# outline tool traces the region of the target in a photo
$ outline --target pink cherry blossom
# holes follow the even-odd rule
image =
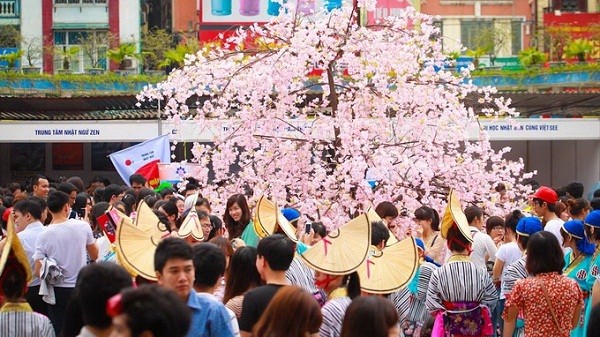
[[[196,178],[206,186],[203,191],[220,214],[229,195],[250,190],[254,201],[264,193],[281,205],[289,205],[297,208],[311,219],[320,219],[331,228],[342,224],[355,214],[386,200],[395,202],[399,209],[411,212],[423,204],[435,207],[441,214],[450,187],[458,190],[464,205],[478,204],[489,214],[500,214],[520,205],[527,190],[519,183],[525,175],[522,161],[513,162],[502,157],[511,149],[493,150],[486,133],[482,131],[477,141],[468,141],[467,127],[483,114],[497,118],[516,114],[505,101],[491,96],[495,89],[474,87],[470,82],[468,69],[459,73],[441,70],[446,61],[432,18],[408,8],[399,15],[366,27],[356,24],[357,12],[347,2],[341,9],[307,16],[291,9],[263,26],[255,25],[240,29],[221,46],[205,49],[188,57],[184,67],[171,73],[166,81],[145,89],[138,97],[141,101],[162,99],[167,115],[177,123],[193,117],[200,129],[213,117],[229,125],[226,132],[215,136],[214,145],[195,144],[192,151],[196,162],[212,168],[200,172]],[[494,186],[500,181],[509,187],[513,202],[498,205],[492,197]],[[477,112],[465,106],[465,99],[485,104],[485,109]],[[194,95],[203,98],[197,109],[189,109],[185,102]],[[409,215],[400,220],[406,231],[413,224]],[[368,171],[377,182],[373,189],[366,180]],[[374,1],[358,1],[362,5],[371,6]]]

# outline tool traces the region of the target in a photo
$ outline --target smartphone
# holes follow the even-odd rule
[[[308,222],[310,223],[306,223],[305,226],[305,232],[306,234],[310,234],[310,232],[312,228],[312,223]]]

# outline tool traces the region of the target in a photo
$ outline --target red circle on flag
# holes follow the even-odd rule
[[[129,159],[128,158],[125,162],[125,163],[126,166],[130,166],[132,163],[133,162]]]

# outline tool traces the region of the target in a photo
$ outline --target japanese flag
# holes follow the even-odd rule
[[[145,177],[152,188],[156,188],[160,183],[158,167],[158,163],[170,163],[170,152],[168,135],[164,135],[157,138],[149,140],[114,153],[109,156],[115,168],[125,183],[129,185],[129,177],[136,173],[140,174]]]

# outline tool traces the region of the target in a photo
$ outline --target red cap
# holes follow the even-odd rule
[[[558,196],[556,192],[552,189],[548,187],[544,186],[541,186],[535,193],[529,197],[540,199],[545,202],[549,204],[555,204],[558,200]]]
[[[12,207],[8,207],[4,212],[2,216],[3,221],[6,223],[8,222],[9,216],[11,216],[12,211],[13,209]]]

